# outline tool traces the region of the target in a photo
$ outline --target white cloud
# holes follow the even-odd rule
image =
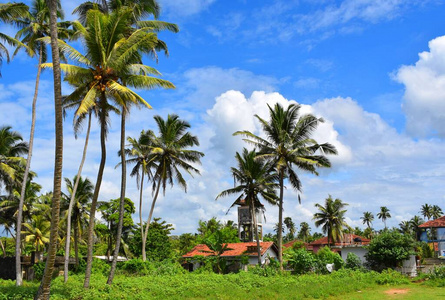
[[[445,137],[445,35],[429,41],[429,50],[419,54],[419,59],[415,65],[403,66],[399,69],[394,78],[405,85],[405,90],[403,108],[407,118],[407,131],[416,136],[422,136],[437,135],[441,137]]]

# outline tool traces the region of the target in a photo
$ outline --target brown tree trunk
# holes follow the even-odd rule
[[[34,137],[36,118],[36,103],[38,95],[39,84],[41,71],[42,56],[43,50],[42,46],[39,47],[38,67],[36,79],[34,95],[32,105],[32,118],[30,134],[28,155],[22,184],[20,197],[18,211],[16,228],[18,229],[16,235],[16,246],[15,250],[16,270],[16,286],[22,286],[21,258],[21,233],[23,214],[23,208],[26,191],[26,187],[28,179],[32,155]]]
[[[142,209],[143,191],[143,187],[144,175],[145,173],[143,169],[142,172],[140,189],[140,196],[139,211],[140,225],[141,237],[141,241],[143,238],[144,232],[142,216]],[[142,247],[142,256],[145,257],[146,257],[145,251],[145,247]]]
[[[144,234],[142,238],[142,250],[143,254],[145,254],[145,250],[148,233],[148,231],[151,220],[153,214],[156,201],[159,193],[161,182],[161,178],[159,178],[158,183],[156,190],[151,207]],[[146,261],[146,256],[144,257],[143,255],[143,261]]]
[[[121,191],[120,195],[119,218],[117,232],[116,241],[110,273],[107,282],[107,284],[111,285],[114,278],[116,268],[117,260],[119,252],[123,226],[123,221],[125,210],[125,203],[126,181],[126,168],[125,145],[125,121],[126,111],[125,107],[122,107],[121,118],[121,139],[120,143],[121,157]]]
[[[91,125],[91,110],[88,117],[88,126],[85,141],[81,162],[76,176],[76,180],[73,189],[70,201],[68,210],[67,223],[67,233],[65,249],[64,273],[64,281],[67,282],[68,278],[69,255],[70,249],[71,227],[71,219],[72,211],[78,186],[80,180],[81,174],[86,157],[90,131]],[[78,265],[78,254],[76,249],[76,265]],[[79,229],[75,226],[75,231]],[[75,240],[77,237],[75,233]],[[77,247],[77,242],[75,246]]]
[[[94,192],[90,210],[90,214],[88,231],[87,250],[87,263],[86,267],[84,284],[84,288],[89,288],[89,284],[91,275],[92,264],[93,254],[94,236],[95,216],[96,208],[105,165],[106,159],[106,147],[105,143],[106,135],[106,115],[105,117],[106,109],[106,100],[105,95],[102,95],[101,103],[100,103],[102,111],[100,115],[101,131],[101,135],[100,139],[101,145],[101,159]]]
[[[258,265],[262,266],[261,255],[261,248],[259,239],[258,228],[255,210],[255,205],[252,199],[251,202],[251,213],[254,227],[257,246],[258,261]]]
[[[1,239],[0,237],[0,246],[2,250],[3,254],[3,258],[7,257],[6,256],[6,250],[2,240]]]
[[[278,257],[281,271],[282,269],[283,271],[282,249],[282,234],[283,214],[283,207],[284,187],[284,175],[282,170],[280,171],[279,180],[280,189],[279,208],[279,216],[278,231],[277,235],[278,245]]]
[[[41,283],[36,295],[34,299],[49,299],[50,292],[50,288],[56,255],[57,247],[58,232],[60,208],[61,189],[62,179],[63,147],[63,123],[62,104],[61,81],[61,75],[59,54],[57,30],[57,0],[49,0],[50,16],[50,30],[54,80],[55,123],[55,155],[54,178],[53,197],[52,201],[50,239],[48,248],[46,265]]]
[[[79,233],[79,225],[77,222],[74,227],[74,244],[75,258],[75,262],[77,268],[79,265],[79,253],[78,249]]]

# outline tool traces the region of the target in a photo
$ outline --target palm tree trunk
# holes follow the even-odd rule
[[[106,131],[106,118],[105,114],[106,106],[106,99],[104,95],[102,95],[101,103],[102,111],[100,116],[101,128],[101,135],[100,139],[101,145],[101,159],[96,182],[95,189],[93,195],[90,211],[89,225],[88,229],[87,252],[87,263],[86,267],[84,284],[84,288],[89,288],[89,284],[91,275],[93,253],[94,235],[95,215],[97,203],[98,198],[104,170],[106,159],[106,147],[105,143]]]
[[[148,232],[149,227],[153,213],[156,201],[159,193],[161,182],[161,176],[158,181],[158,183],[151,207],[145,230],[143,237],[142,244],[142,251],[145,255],[145,249]],[[144,257],[143,255],[143,261],[146,261],[146,256]]]
[[[142,216],[142,209],[143,191],[143,187],[144,175],[145,173],[143,169],[142,172],[140,189],[140,198],[139,209],[140,227],[141,235],[141,239],[143,238],[144,232]],[[142,256],[145,257],[146,257],[145,251],[145,247],[142,247]]]
[[[70,249],[71,227],[71,219],[72,211],[78,186],[80,180],[81,174],[86,157],[90,131],[91,125],[91,110],[89,113],[88,125],[82,157],[80,165],[76,176],[76,180],[73,189],[70,201],[68,210],[67,223],[67,233],[65,249],[64,273],[64,281],[67,282],[68,278],[69,255]],[[76,252],[76,264],[78,264],[78,258]]]
[[[6,252],[5,247],[2,240],[1,239],[0,237],[0,244],[3,254],[3,258],[7,257],[6,256]]]
[[[120,143],[121,157],[121,191],[120,195],[119,218],[117,232],[116,241],[116,245],[114,251],[113,259],[111,267],[109,276],[107,282],[107,284],[111,285],[114,278],[116,268],[117,260],[119,252],[122,233],[125,203],[126,181],[126,168],[125,145],[125,124],[126,108],[122,106],[121,119],[121,139]]]
[[[50,239],[48,248],[46,265],[40,287],[34,299],[49,299],[50,292],[50,288],[56,255],[59,222],[62,176],[63,150],[63,124],[62,103],[60,62],[58,45],[57,26],[57,0],[49,0],[50,12],[50,26],[51,44],[53,65],[54,85],[55,119],[55,155],[54,178],[53,197],[52,201]]]
[[[262,266],[261,265],[262,263],[261,260],[261,248],[259,238],[257,221],[255,211],[255,205],[252,199],[251,202],[251,214],[253,222],[255,232],[255,236],[257,244],[258,263],[258,265]]]
[[[283,170],[280,170],[279,181],[280,190],[279,207],[279,216],[278,231],[277,235],[278,243],[278,257],[280,265],[280,269],[283,270],[282,249],[282,234],[283,214],[283,207],[284,187],[284,177]]]
[[[35,85],[35,89],[34,94],[32,105],[32,118],[30,134],[29,145],[27,160],[22,184],[17,217],[17,223],[16,228],[18,228],[16,236],[17,236],[16,243],[15,255],[16,267],[16,286],[22,286],[21,257],[20,245],[21,241],[21,231],[23,215],[23,208],[26,190],[26,186],[28,179],[32,155],[34,137],[36,117],[36,103],[38,95],[39,83],[40,79],[42,58],[43,48],[42,44],[39,48],[38,67]]]
[[[74,244],[75,258],[75,262],[77,268],[79,265],[78,245],[79,237],[79,223],[76,223],[74,227]]]

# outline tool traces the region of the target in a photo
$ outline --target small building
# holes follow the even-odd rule
[[[419,226],[420,233],[419,235],[419,240],[429,243],[433,243],[433,246],[439,257],[445,257],[445,216],[432,220],[426,222]]]
[[[227,243],[228,250],[221,254],[221,257],[225,258],[228,263],[232,263],[238,266],[238,269],[241,268],[240,260],[242,256],[247,256],[249,260],[248,265],[254,265],[258,264],[257,242],[247,242],[245,243]],[[200,244],[196,246],[189,252],[182,256],[182,257],[188,261],[187,265],[187,269],[191,271],[195,270],[201,266],[201,264],[198,260],[194,259],[197,256],[202,256],[206,257],[215,255],[215,253],[209,249],[208,245]],[[261,252],[261,264],[268,264],[271,258],[277,259],[278,255],[278,249],[273,242],[260,242]]]
[[[370,240],[366,238],[353,234],[344,234],[340,241],[332,242],[328,243],[328,238],[324,237],[310,243],[309,246],[311,246],[314,253],[317,253],[319,249],[329,245],[333,251],[339,253],[343,260],[346,261],[348,253],[354,253],[359,257],[362,262],[366,262],[365,255],[368,251],[363,247],[370,243]]]

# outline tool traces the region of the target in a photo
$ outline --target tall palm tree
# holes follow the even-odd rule
[[[390,210],[385,206],[381,206],[383,207],[380,207],[380,212],[376,216],[384,222],[385,229],[387,228],[386,224],[386,220],[389,218],[391,218]]]
[[[72,59],[86,66],[63,64],[61,69],[66,73],[65,80],[75,87],[73,93],[67,96],[67,101],[81,101],[76,113],[78,115],[84,114],[93,108],[98,111],[99,121],[101,128],[101,160],[91,207],[88,237],[87,265],[84,286],[88,288],[91,271],[94,221],[95,211],[105,165],[106,155],[105,139],[106,139],[108,117],[110,111],[118,112],[118,109],[111,105],[109,100],[115,101],[113,105],[123,107],[125,111],[130,103],[151,107],[146,101],[129,87],[150,89],[155,87],[174,88],[172,83],[149,75],[160,75],[156,70],[147,66],[140,64],[142,52],[150,53],[157,42],[157,37],[155,33],[151,32],[151,28],[142,28],[133,32],[127,37],[131,20],[132,11],[128,9],[124,9],[108,14],[104,14],[97,10],[89,10],[86,19],[87,27],[78,22],[73,22],[78,34],[86,46],[86,56],[82,54],[59,39],[60,49]],[[109,27],[114,27],[113,32],[105,29]],[[44,67],[52,67],[49,63]]]
[[[304,240],[302,241],[307,242],[310,236],[310,231],[311,229],[308,223],[306,222],[301,222],[300,225],[300,230],[298,234],[298,238]]]
[[[0,21],[4,21],[3,22],[17,25],[17,19],[27,16],[28,12],[28,6],[23,3],[0,3]],[[0,67],[3,60],[3,56],[5,55],[8,63],[10,60],[10,58],[8,50],[4,43],[9,44],[7,45],[13,46],[22,45],[18,40],[0,32]],[[1,72],[0,75],[1,78]]]
[[[347,210],[343,208],[349,204],[342,202],[342,199],[333,199],[330,194],[329,196],[325,201],[325,205],[323,206],[317,203],[314,207],[318,208],[319,212],[315,213],[313,218],[317,227],[322,226],[323,233],[327,233],[328,239],[328,246],[330,246],[331,239],[334,243],[343,237],[343,228],[347,226],[346,222],[344,220],[344,215]]]
[[[156,136],[153,131],[149,131],[151,154],[149,165],[153,162],[155,166],[153,170],[153,184],[152,186],[154,194],[153,199],[145,229],[142,242],[142,252],[145,253],[145,247],[148,231],[157,199],[161,188],[162,188],[164,196],[167,183],[173,186],[175,180],[187,193],[187,183],[181,172],[181,169],[185,171],[190,175],[196,174],[200,174],[199,170],[191,164],[200,164],[200,158],[204,156],[203,153],[189,148],[195,146],[199,146],[198,138],[187,131],[191,127],[189,123],[180,119],[176,114],[168,115],[166,120],[157,115],[154,118],[160,133]],[[144,262],[147,257],[143,257]]]
[[[300,105],[290,104],[286,110],[278,102],[273,108],[269,106],[270,121],[267,121],[256,115],[255,116],[260,122],[262,129],[266,136],[265,139],[248,131],[239,131],[234,133],[234,135],[243,135],[248,143],[252,144],[259,149],[258,154],[258,159],[265,159],[272,162],[279,177],[280,194],[278,204],[279,208],[278,233],[278,254],[281,270],[282,268],[282,239],[284,186],[284,179],[289,179],[290,184],[296,191],[302,192],[302,184],[294,168],[309,172],[318,176],[317,167],[331,167],[330,161],[326,158],[326,154],[336,154],[337,152],[334,146],[328,143],[319,144],[311,137],[318,126],[323,120],[310,114],[301,116],[299,114]]]
[[[139,213],[141,237],[144,235],[144,230],[142,216],[143,191],[145,174],[147,174],[149,179],[152,177],[150,168],[148,164],[150,153],[149,143],[150,139],[146,132],[143,130],[140,135],[138,139],[133,138],[128,136],[127,140],[131,148],[125,151],[126,155],[129,156],[126,163],[135,164],[129,176],[136,177],[137,188],[140,189],[139,206]],[[145,249],[141,256],[146,257]]]
[[[419,226],[424,223],[424,220],[418,216],[416,215],[408,222],[410,222],[410,226],[415,235],[416,240],[418,240],[419,234],[420,234],[419,230]]]
[[[55,125],[55,152],[54,175],[53,197],[52,200],[51,219],[50,240],[47,255],[47,260],[41,284],[34,299],[49,299],[51,281],[54,268],[54,263],[56,257],[60,207],[62,176],[63,150],[63,124],[61,82],[61,76],[59,50],[58,43],[57,22],[58,0],[48,0],[50,11],[50,34],[53,66],[54,88]]]
[[[21,228],[22,218],[22,208],[25,195],[25,188],[30,168],[32,155],[36,118],[36,105],[38,94],[41,70],[42,70],[41,64],[47,61],[47,53],[45,43],[39,39],[41,38],[50,36],[49,27],[49,8],[46,0],[33,0],[31,6],[29,13],[25,17],[18,20],[19,25],[22,29],[17,32],[16,39],[21,39],[21,43],[16,50],[15,53],[25,44],[27,52],[33,57],[36,52],[38,56],[37,72],[35,84],[34,94],[32,102],[31,127],[30,131],[29,148],[20,197],[19,208],[19,212],[17,220],[17,228]],[[68,29],[70,22],[63,22],[58,24],[59,30],[59,37],[64,38],[68,38],[70,33]],[[63,18],[63,13],[59,0],[57,13],[59,18]],[[18,238],[20,238],[20,231],[18,231]],[[19,247],[18,243],[15,247]],[[17,248],[15,253],[18,253]]]
[[[363,224],[366,224],[368,228],[371,228],[372,224],[373,219],[374,221],[374,216],[372,212],[366,211],[367,212],[363,212],[363,216],[359,219],[361,219]]]
[[[429,220],[432,216],[432,209],[434,207],[426,203],[425,204],[421,206],[421,210],[420,212],[423,216]]]
[[[276,204],[277,195],[275,189],[278,187],[277,182],[277,174],[271,171],[272,167],[270,163],[262,161],[255,160],[256,156],[256,150],[249,151],[244,147],[242,154],[236,153],[235,157],[237,161],[238,168],[231,167],[231,172],[237,185],[233,188],[225,190],[218,195],[216,199],[220,197],[234,195],[239,195],[232,206],[244,199],[249,206],[251,217],[253,221],[253,226],[255,237],[257,243],[258,263],[261,266],[261,252],[260,241],[258,233],[257,216],[257,211],[262,205],[259,198],[260,197],[272,204]],[[250,236],[253,237],[252,233]]]
[[[431,216],[434,220],[441,217],[443,214],[443,212],[441,208],[437,205],[433,205],[431,209]]]

